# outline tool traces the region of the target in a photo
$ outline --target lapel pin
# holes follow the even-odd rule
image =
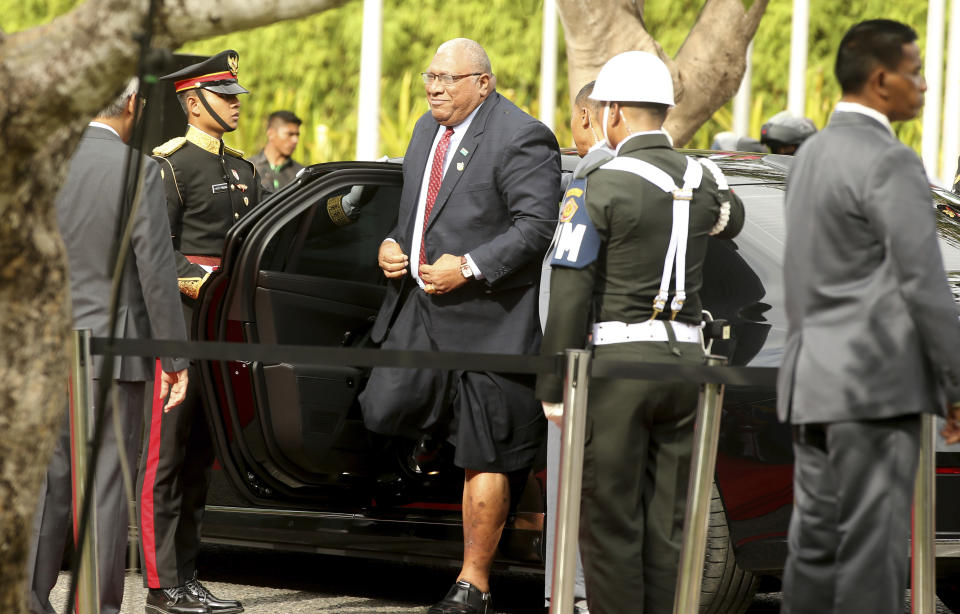
[[[463,171],[464,167],[464,163],[462,162],[458,162],[457,165],[457,170],[459,171]]]
[[[469,151],[465,148],[461,148],[460,151],[461,155],[465,156],[468,155]]]

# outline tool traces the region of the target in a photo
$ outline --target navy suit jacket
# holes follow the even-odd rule
[[[446,252],[457,256],[469,253],[485,278],[470,281],[449,294],[430,296],[415,303],[426,311],[420,321],[429,322],[429,331],[395,331],[395,334],[428,334],[436,350],[464,350],[503,353],[535,353],[539,350],[540,330],[537,314],[537,296],[541,262],[557,222],[561,170],[558,145],[552,131],[494,91],[483,103],[451,158],[424,234],[428,262],[433,262]],[[411,245],[416,215],[417,203],[428,156],[439,125],[428,111],[417,122],[403,162],[404,183],[396,226],[389,234],[412,259]],[[422,292],[408,272],[404,277],[389,282],[385,299],[371,333],[375,342],[384,341],[406,291]]]

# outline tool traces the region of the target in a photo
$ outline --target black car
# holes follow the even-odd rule
[[[356,400],[368,370],[344,365],[326,366],[256,362],[204,362],[201,384],[219,460],[208,504],[203,536],[211,542],[361,556],[440,561],[458,565],[462,553],[460,503],[463,473],[452,465],[447,450],[428,471],[410,460],[414,441],[381,437],[365,430]],[[384,294],[385,280],[376,263],[377,247],[395,222],[403,178],[399,159],[387,162],[327,163],[306,168],[298,179],[244,217],[229,233],[220,270],[205,287],[193,326],[197,339],[326,347],[371,347],[367,334]],[[727,387],[723,412],[701,612],[736,613],[748,608],[761,576],[779,576],[786,553],[786,534],[792,506],[792,449],[789,429],[776,421],[774,388]],[[786,334],[782,279],[784,183],[790,157],[712,153],[746,206],[746,226],[735,240],[713,239],[708,252],[702,295],[705,308],[734,325],[735,340],[713,346],[737,365],[778,367]],[[503,533],[497,564],[502,569],[542,570],[545,517],[544,453]],[[938,449],[937,547],[940,595],[949,605],[955,594],[953,563],[960,557],[960,449]],[[937,210],[944,261],[954,288],[960,287],[960,200],[935,188],[932,197]],[[333,227],[325,220],[327,199],[359,184],[374,193],[353,224]],[[564,170],[570,172],[578,159],[564,155]]]

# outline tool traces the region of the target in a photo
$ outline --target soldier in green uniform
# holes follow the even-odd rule
[[[669,69],[654,55],[633,50],[612,58],[601,70],[590,98],[603,102],[602,125],[605,140],[616,149],[616,157],[581,168],[566,193],[560,219],[562,227],[552,261],[551,300],[541,353],[549,357],[568,348],[594,347],[595,356],[617,360],[701,365],[704,356],[700,326],[702,269],[709,236],[731,238],[741,230],[744,217],[742,203],[729,189],[717,166],[675,152],[662,124],[674,100]],[[582,492],[580,545],[584,563],[589,609],[592,614],[659,613],[672,611],[698,392],[698,384],[609,379],[590,383]],[[552,375],[539,377],[537,393],[550,416],[563,397],[562,379]]]

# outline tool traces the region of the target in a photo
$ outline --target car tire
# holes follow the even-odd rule
[[[743,614],[752,603],[760,579],[753,574],[740,568],[736,563],[733,546],[730,537],[724,508],[718,491],[715,484],[712,490],[712,496],[699,610],[699,614]]]

